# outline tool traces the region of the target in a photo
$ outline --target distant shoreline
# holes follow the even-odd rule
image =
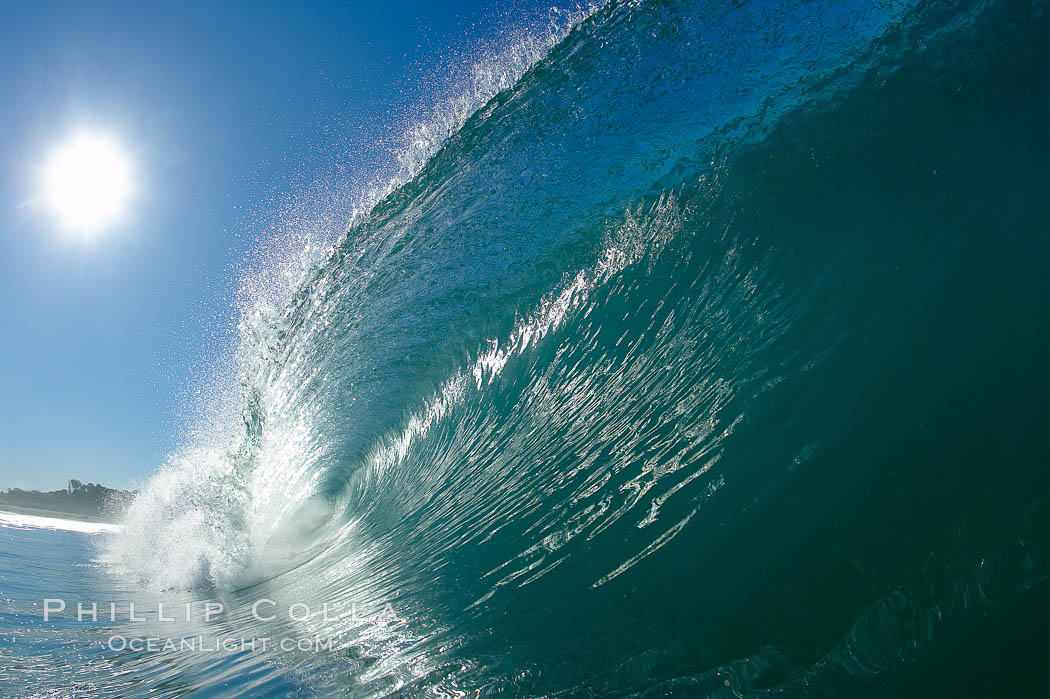
[[[107,487],[93,483],[83,483],[76,479],[71,479],[66,489],[45,492],[12,488],[0,492],[0,509],[16,514],[99,524],[116,524],[137,493]]]

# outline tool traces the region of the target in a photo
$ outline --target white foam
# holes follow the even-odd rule
[[[143,488],[127,514],[121,534],[112,541],[103,560],[143,584],[161,589],[212,585],[235,588],[247,570],[254,576],[275,550],[288,548],[286,528],[314,493],[320,474],[316,466],[323,456],[314,406],[296,401],[300,387],[271,376],[271,350],[291,300],[307,273],[334,251],[330,221],[297,214],[276,229],[272,239],[261,241],[251,258],[234,270],[239,279],[234,311],[229,321],[239,330],[229,353],[221,353],[205,373],[211,377],[187,403],[183,443]],[[550,23],[501,38],[500,48],[476,54],[466,75],[450,79],[445,98],[438,99],[430,113],[405,131],[400,148],[394,148],[392,168],[347,198],[337,196],[336,213],[345,223],[339,238],[349,237],[377,203],[414,177],[474,113],[499,92],[515,84],[531,66],[544,58],[576,25],[597,8],[592,6],[573,12],[552,14]],[[468,379],[461,376],[445,386],[441,396],[412,418],[396,452],[404,450],[457,403]],[[266,428],[260,435],[245,435],[245,419],[255,420],[257,414],[265,418]]]
[[[119,525],[96,522],[90,522],[59,518],[13,513],[0,511],[0,527],[29,528],[37,528],[93,534],[119,531]]]

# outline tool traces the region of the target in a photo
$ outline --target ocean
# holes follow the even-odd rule
[[[331,246],[304,260],[283,296],[262,276],[244,309],[235,375],[207,429],[192,432],[140,492],[117,532],[70,532],[0,521],[0,693],[12,696],[593,696],[834,697],[1044,695],[1050,632],[1050,85],[1050,2],[702,2],[653,0],[602,4],[545,40],[511,47],[455,118],[422,125],[401,170]]]

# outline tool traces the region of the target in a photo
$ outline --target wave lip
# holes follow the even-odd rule
[[[511,88],[599,6],[592,5],[569,11],[552,10],[548,23],[509,33],[500,49],[479,49],[466,72],[457,77],[425,117],[405,131],[393,171],[357,193],[347,205],[347,223],[341,239],[323,249],[312,239],[290,234],[264,247],[242,276],[239,303],[241,319],[235,378],[221,377],[205,395],[188,440],[147,484],[125,517],[122,535],[111,540],[104,557],[119,573],[150,587],[165,589],[237,588],[293,567],[302,557],[290,553],[297,546],[316,547],[320,529],[336,506],[323,491],[325,460],[333,459],[324,443],[323,419],[306,401],[304,385],[320,375],[317,367],[306,375],[290,371],[324,348],[312,335],[316,329],[331,325],[333,318],[310,307],[320,299],[315,287],[326,267],[335,267],[339,253],[370,220],[379,205],[412,181],[471,118],[498,94]],[[304,512],[315,524],[303,528]],[[290,337],[297,328],[303,337]]]

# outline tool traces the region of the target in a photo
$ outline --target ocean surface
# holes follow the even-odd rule
[[[652,0],[603,4],[546,36],[514,46],[398,156],[403,166],[330,247],[305,260],[283,293],[264,276],[249,281],[231,389],[210,398],[220,405],[146,485],[116,533],[70,532],[0,520],[0,693],[12,696],[609,696],[820,697],[1038,696],[1050,693],[1050,409],[1050,2],[685,2]]]

